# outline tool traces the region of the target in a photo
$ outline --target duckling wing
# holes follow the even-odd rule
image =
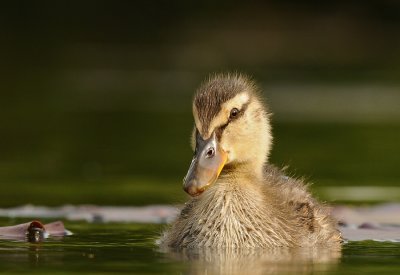
[[[264,177],[267,184],[275,188],[280,194],[281,198],[289,204],[293,204],[296,209],[299,205],[306,204],[313,206],[316,202],[308,190],[308,186],[303,180],[290,177],[284,174],[284,170],[281,170],[273,165],[269,164],[266,167]]]
[[[322,242],[327,241],[340,242],[341,238],[340,234],[336,227],[337,223],[332,217],[330,213],[330,208],[324,204],[317,201],[308,190],[308,184],[301,179],[297,179],[286,176],[283,171],[272,165],[267,165],[265,171],[265,182],[276,190],[279,198],[283,204],[296,213],[299,226],[311,234],[315,237],[315,242]]]

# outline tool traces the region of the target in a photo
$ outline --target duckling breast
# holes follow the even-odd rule
[[[167,232],[164,238],[165,243],[169,246],[176,247],[261,247],[294,246],[298,237],[297,225],[294,223],[295,219],[290,217],[293,213],[288,212],[283,208],[276,205],[276,199],[264,196],[265,192],[256,188],[243,187],[233,184],[220,182],[209,189],[200,196],[191,200],[182,210],[180,215]]]

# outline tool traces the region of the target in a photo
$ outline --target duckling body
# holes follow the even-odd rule
[[[306,186],[302,181],[285,176],[283,172],[266,162],[272,139],[270,132],[269,116],[257,93],[257,86],[246,77],[239,75],[216,75],[204,83],[196,93],[193,106],[195,125],[192,144],[195,150],[195,156],[184,182],[184,189],[193,197],[186,204],[178,217],[164,234],[160,243],[170,247],[211,247],[215,248],[228,247],[283,247],[325,245],[340,245],[341,238],[334,221],[329,215],[329,209],[315,200],[308,191]]]

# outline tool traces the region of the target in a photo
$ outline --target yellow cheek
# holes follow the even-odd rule
[[[225,132],[224,135],[221,140],[220,145],[223,151],[225,151],[227,154],[227,163],[228,163],[232,162],[235,158],[235,154],[234,145],[228,133]]]

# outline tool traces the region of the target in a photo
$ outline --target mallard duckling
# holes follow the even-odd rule
[[[341,243],[341,236],[329,214],[329,209],[315,200],[307,190],[306,185],[300,180],[287,177],[279,170],[267,162],[272,142],[270,116],[260,97],[258,88],[248,77],[238,74],[218,74],[205,81],[196,92],[193,103],[193,113],[195,124],[192,137],[192,146],[194,150],[194,156],[182,187],[192,198],[185,205],[178,217],[164,234],[161,240],[162,244],[171,247],[215,247],[284,247],[324,245],[335,245]]]

